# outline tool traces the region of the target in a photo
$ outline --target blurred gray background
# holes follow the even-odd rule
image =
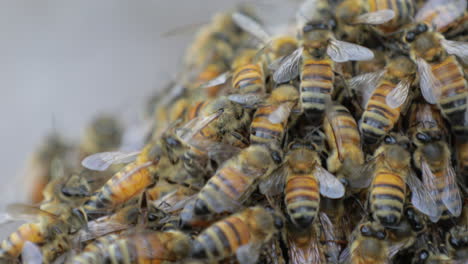
[[[168,82],[175,74],[185,48],[194,36],[195,30],[167,38],[161,36],[164,32],[181,26],[208,22],[214,13],[234,6],[242,1],[229,1],[203,0],[199,1],[117,0],[79,0],[74,1],[52,0],[0,0],[0,89],[1,93],[0,114],[0,128],[1,190],[0,211],[9,203],[22,200],[25,195],[20,176],[28,156],[48,132],[55,128],[69,139],[77,139],[82,132],[83,127],[99,112],[118,113],[139,109],[147,96]],[[281,1],[252,1],[253,5],[267,22],[278,20],[279,15],[290,16],[294,9],[276,5]]]

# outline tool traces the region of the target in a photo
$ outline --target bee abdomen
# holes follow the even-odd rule
[[[383,224],[390,225],[394,225],[399,222],[403,208],[406,190],[406,186],[401,177],[395,174],[387,172],[378,172],[375,177],[371,192],[371,208],[374,218]]]
[[[312,175],[303,175],[299,174],[288,177],[285,189],[285,202],[289,215],[294,222],[301,227],[308,227],[312,223],[316,216],[318,207],[320,202],[320,198],[318,182],[316,180]]]
[[[42,243],[45,239],[43,232],[38,224],[30,223],[28,224],[24,224],[19,227],[16,231],[11,234],[1,243],[0,250],[0,257],[12,257],[14,258],[20,255],[22,249],[25,242],[28,241],[35,243]]]
[[[326,102],[331,99],[331,95],[333,88],[333,83],[334,75],[331,60],[316,61],[314,60],[304,60],[301,75],[301,83],[300,87],[302,106],[306,114],[321,114],[325,109]]]
[[[280,123],[276,124],[271,123],[268,119],[268,117],[274,109],[271,107],[261,107],[255,112],[253,120],[251,126],[251,132],[250,138],[251,144],[263,144],[271,142],[278,143],[278,144],[282,142],[285,126],[284,128],[285,124]]]
[[[240,93],[260,93],[265,92],[265,83],[263,71],[260,65],[254,64],[248,64],[248,65],[241,67],[237,69],[233,76],[233,80],[232,83],[234,88],[238,89]]]

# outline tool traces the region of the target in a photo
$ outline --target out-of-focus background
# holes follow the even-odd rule
[[[193,38],[196,28],[171,37],[162,37],[163,33],[178,27],[208,22],[214,13],[233,7],[242,1],[203,0],[199,1],[125,0],[80,0],[74,1],[52,0],[0,0],[0,138],[1,179],[0,190],[0,212],[9,202],[24,201],[25,193],[22,187],[25,181],[21,177],[28,156],[41,142],[45,135],[55,129],[68,139],[77,140],[83,131],[84,126],[97,114],[103,112],[122,114],[139,110],[147,97],[165,85],[176,73],[186,47]],[[254,7],[267,22],[278,21],[280,16],[287,17],[292,15],[294,11],[278,5],[279,1],[252,1]]]

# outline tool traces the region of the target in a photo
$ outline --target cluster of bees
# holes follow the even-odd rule
[[[38,152],[31,193],[40,207],[17,204],[8,207],[8,216],[35,216],[34,220],[21,226],[0,244],[0,262],[51,263],[392,263],[468,263],[468,213],[467,200],[468,164],[467,4],[466,0],[345,0],[339,1],[309,0],[301,4],[291,26],[279,27],[270,35],[251,9],[243,7],[216,15],[210,23],[201,29],[185,55],[183,68],[176,81],[148,101],[147,124],[152,128],[140,139],[145,145],[141,150],[132,152],[115,151],[121,142],[122,128],[110,118],[101,118],[92,124],[79,147],[69,147],[55,136]]]

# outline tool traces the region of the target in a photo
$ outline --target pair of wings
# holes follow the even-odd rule
[[[332,174],[320,165],[315,163],[315,171],[309,176],[314,177],[319,181],[320,193],[326,197],[336,199],[343,197],[345,193],[345,188],[341,182]],[[283,192],[286,179],[291,172],[287,165],[283,165],[272,173],[269,177],[262,181],[259,186],[261,193],[266,195],[271,196],[277,195]]]
[[[426,19],[430,19],[430,23],[435,26],[437,30],[441,29],[448,25],[464,13],[467,7],[467,0],[429,0],[420,8],[415,16],[415,21],[425,21]]]
[[[361,105],[364,109],[366,107],[367,103],[375,90],[378,86],[381,79],[385,74],[387,74],[386,70],[382,70],[375,72],[362,74],[351,78],[348,82],[349,88],[358,92],[361,96]],[[387,94],[385,99],[388,106],[394,109],[402,106],[406,101],[408,97],[413,79],[407,78],[408,79],[403,79]]]

